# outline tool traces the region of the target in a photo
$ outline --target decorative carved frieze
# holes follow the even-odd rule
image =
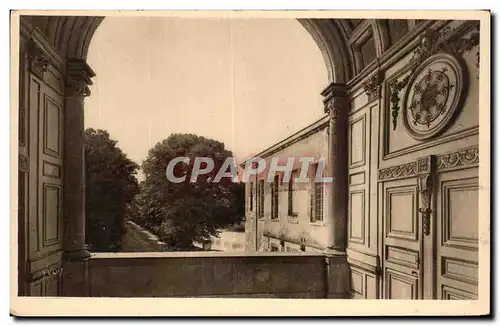
[[[378,171],[378,181],[382,181],[401,178],[414,176],[417,170],[417,166],[416,162],[409,162],[409,163],[382,169]]]
[[[18,168],[20,172],[25,172],[25,173],[29,171],[29,157],[25,155],[21,154],[19,154]]]
[[[50,64],[50,58],[41,47],[36,44],[33,39],[28,40],[26,45],[27,49],[30,71],[34,74],[39,78],[43,80],[45,72],[46,72]]]
[[[431,173],[432,168],[437,172],[441,172],[473,166],[477,165],[479,162],[479,150],[477,146],[473,147],[467,148],[456,152],[444,154],[437,156],[431,160],[431,157],[421,158],[415,162],[411,162],[378,170],[378,181],[385,181],[403,178],[414,177],[421,174]]]
[[[461,151],[440,156],[438,156],[436,165],[438,171],[444,171],[463,167],[467,166],[476,165],[479,163],[479,150],[476,146],[472,148],[465,149]]]
[[[380,98],[381,92],[381,86],[383,79],[383,74],[379,71],[377,71],[377,72],[366,80],[362,85],[366,94],[367,94],[368,100],[370,102],[379,98]]]
[[[445,27],[438,31],[431,29],[427,29],[420,39],[420,43],[406,67],[411,67],[408,75],[401,80],[395,80],[391,82],[389,86],[390,92],[390,100],[393,131],[397,126],[397,120],[399,115],[400,109],[399,103],[400,99],[399,95],[400,91],[406,87],[409,81],[414,75],[422,63],[423,63],[432,56],[441,53],[449,54],[456,58],[460,58],[465,53],[469,51],[474,47],[479,45],[479,36],[478,25],[466,23],[464,27],[452,28],[449,26]],[[467,37],[463,37],[464,29],[469,29],[471,28],[475,30]]]
[[[71,97],[82,97],[89,96],[91,92],[88,86],[92,84],[91,78],[95,76],[94,72],[83,59],[69,59],[67,65],[67,73],[66,92],[66,96]]]

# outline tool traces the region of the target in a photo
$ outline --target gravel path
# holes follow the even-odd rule
[[[152,235],[146,230],[134,223],[130,221],[126,221],[125,228],[126,228],[126,232],[123,238],[122,245],[122,252],[143,252],[162,251],[163,246],[156,237]]]

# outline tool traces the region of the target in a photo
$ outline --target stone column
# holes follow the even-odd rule
[[[327,170],[329,176],[333,177],[333,183],[326,183],[325,196],[325,222],[327,229],[327,247],[325,251],[328,271],[328,298],[345,298],[349,288],[349,272],[345,250],[346,246],[347,205],[348,201],[347,195],[348,159],[348,142],[347,131],[348,113],[350,104],[345,84],[332,83],[321,93],[324,97],[325,111],[330,116],[329,125],[329,151]]]
[[[90,255],[85,246],[85,173],[84,150],[84,97],[90,95],[88,85],[92,84],[90,78],[96,75],[85,61],[80,59],[70,59],[67,63],[67,72],[66,96],[64,116],[64,153],[63,167],[64,173],[64,221],[63,244],[64,249],[63,290],[63,296],[86,296],[87,260]]]
[[[330,117],[329,124],[329,140],[328,175],[333,177],[333,182],[326,184],[326,192],[329,202],[326,206],[325,217],[325,221],[328,226],[328,243],[327,248],[332,251],[345,251],[347,208],[347,177],[348,171],[347,167],[348,145],[347,126],[349,102],[345,86],[344,84],[335,84],[331,83],[323,93],[325,106],[325,113],[328,113]]]

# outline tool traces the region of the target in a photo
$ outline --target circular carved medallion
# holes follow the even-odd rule
[[[455,58],[450,55],[440,54],[427,59],[415,72],[409,84],[404,101],[404,107],[403,120],[405,125],[412,137],[419,140],[423,140],[435,136],[443,131],[455,115],[459,108],[462,96],[464,91],[465,79],[464,72],[460,64]]]

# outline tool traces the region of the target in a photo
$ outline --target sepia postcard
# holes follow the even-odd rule
[[[313,316],[488,315],[490,306],[490,11],[11,11],[11,314],[15,316]]]

